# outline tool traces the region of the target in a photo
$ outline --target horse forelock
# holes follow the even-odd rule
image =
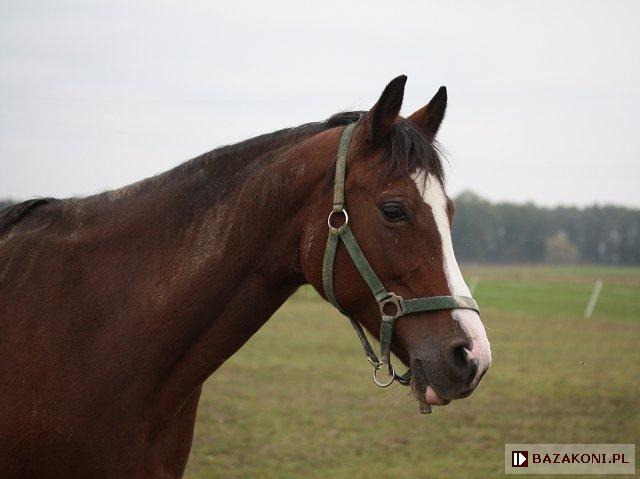
[[[434,140],[429,140],[412,121],[399,117],[394,126],[385,154],[386,176],[399,175],[409,177],[417,171],[424,171],[427,175],[432,173],[443,185],[445,182],[445,172],[442,159],[444,155],[442,147]]]

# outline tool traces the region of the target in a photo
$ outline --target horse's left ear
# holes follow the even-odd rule
[[[408,119],[419,127],[427,136],[431,141],[435,138],[441,123],[444,117],[447,104],[447,91],[445,86],[441,86],[434,96],[426,106],[412,114]]]

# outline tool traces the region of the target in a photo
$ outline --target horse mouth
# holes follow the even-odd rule
[[[443,399],[436,390],[430,383],[426,372],[422,362],[418,360],[414,360],[411,367],[412,371],[411,386],[414,395],[420,406],[420,413],[427,414],[431,412],[431,406],[436,405],[444,406],[450,403],[451,399]]]

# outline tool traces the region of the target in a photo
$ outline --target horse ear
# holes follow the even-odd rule
[[[392,80],[385,88],[377,102],[366,115],[365,122],[367,129],[366,139],[375,144],[385,140],[391,132],[394,122],[399,114],[403,99],[405,85],[407,78],[404,74]]]
[[[447,91],[445,86],[441,86],[434,96],[426,106],[412,114],[408,119],[418,126],[427,136],[431,141],[435,138],[441,123],[444,117],[447,104]]]

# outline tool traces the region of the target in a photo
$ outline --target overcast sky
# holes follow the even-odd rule
[[[403,111],[407,115],[424,105],[442,84],[449,88],[449,109],[439,137],[449,153],[449,193],[470,189],[492,200],[533,201],[542,205],[612,203],[640,207],[640,1],[426,2],[271,1],[261,2],[134,2],[1,1],[0,8],[0,197],[75,196],[115,188],[167,169],[212,148],[280,128],[323,119],[342,109],[369,109],[389,80],[402,73],[409,75]]]

